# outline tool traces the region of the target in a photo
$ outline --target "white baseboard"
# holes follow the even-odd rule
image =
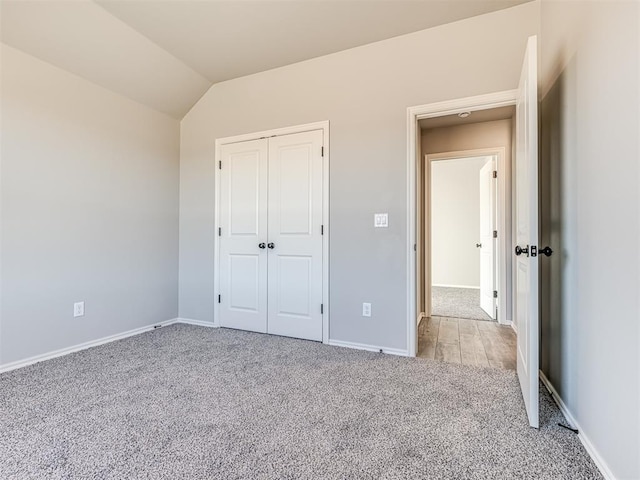
[[[517,327],[515,323],[516,322],[511,321],[510,324],[511,327],[516,334],[516,336],[518,332],[517,331]]]
[[[153,330],[159,327],[164,327],[178,322],[178,319],[172,319],[165,321],[156,323],[117,334],[112,335],[95,340],[47,353],[8,363],[0,366],[0,373],[6,372],[47,360],[90,348],[133,336]]]
[[[175,323],[180,323],[199,326],[212,328],[216,328],[219,326],[215,324],[214,323],[205,321],[185,318],[177,318]]]
[[[615,480],[615,477],[606,463],[590,440],[585,434],[583,430],[556,390],[553,385],[542,371],[539,371],[539,376],[541,380],[550,393],[553,399],[566,419],[572,427],[578,430],[578,437],[587,452],[592,459],[603,476],[607,480]]]
[[[402,356],[408,356],[408,351],[406,350],[396,349],[363,344],[330,339],[327,343],[328,345],[369,351],[374,352],[381,352],[387,354]]]
[[[481,288],[478,286],[456,285],[442,284],[441,284],[432,284],[432,287],[437,287],[456,288],[471,289],[475,289],[479,290]]]
[[[417,327],[419,327],[421,323],[427,316],[425,312],[421,312],[418,317],[417,322]]]

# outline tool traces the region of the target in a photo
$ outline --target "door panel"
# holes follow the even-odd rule
[[[493,177],[493,172],[495,169],[495,161],[492,157],[480,170],[479,178],[480,186],[479,184],[480,197],[479,199],[480,209],[480,304],[482,309],[493,319],[495,319],[495,299],[493,293],[495,289],[495,247],[496,243],[492,233],[495,229],[495,181]]]
[[[258,312],[259,308],[260,290],[260,254],[252,255],[229,255],[229,276],[228,280],[229,284],[229,308],[235,311],[239,311],[243,310],[251,312]]]
[[[314,131],[269,138],[269,213],[268,220],[269,242],[274,245],[268,254],[268,333],[318,341],[322,341],[322,317],[321,313],[322,293],[322,238],[321,234],[322,218],[322,160],[323,131]]]
[[[516,110],[516,159],[515,163],[516,175],[516,245],[525,250],[516,256],[516,316],[515,320],[517,328],[517,371],[529,420],[531,426],[537,428],[539,424],[538,371],[539,367],[538,269],[538,259],[533,250],[538,245],[538,164],[537,75],[537,37],[529,37],[520,80]]]
[[[275,306],[277,315],[297,316],[307,318],[310,316],[310,294],[312,286],[313,258],[309,256],[294,256],[278,255],[277,257],[279,278],[278,276],[278,298]]]
[[[222,165],[220,176],[220,223],[221,231],[219,257],[220,295],[220,326],[260,332],[267,332],[267,251],[258,247],[259,243],[267,241],[267,139],[232,144],[222,145],[220,150]]]

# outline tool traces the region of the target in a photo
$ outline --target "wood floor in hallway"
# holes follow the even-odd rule
[[[498,324],[494,322],[444,317],[432,317],[423,319],[420,325],[418,333],[418,357],[441,360],[446,362],[516,370],[516,335],[511,327]]]

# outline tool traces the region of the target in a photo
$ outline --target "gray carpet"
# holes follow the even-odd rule
[[[432,316],[439,316],[490,321],[494,321],[480,308],[480,290],[476,289],[445,287],[432,287]]]
[[[541,401],[541,429],[528,428],[516,376],[510,371],[462,366],[422,359],[409,359],[260,334],[183,325],[175,325],[0,375],[0,476],[4,479],[295,479],[489,479],[582,479],[601,478],[575,434],[555,425],[563,418],[544,390]]]

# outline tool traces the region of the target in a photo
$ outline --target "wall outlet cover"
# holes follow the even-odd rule
[[[84,316],[84,309],[85,307],[84,302],[78,302],[74,303],[74,317],[77,317]]]
[[[363,303],[362,306],[362,316],[367,317],[371,317],[371,303]]]

